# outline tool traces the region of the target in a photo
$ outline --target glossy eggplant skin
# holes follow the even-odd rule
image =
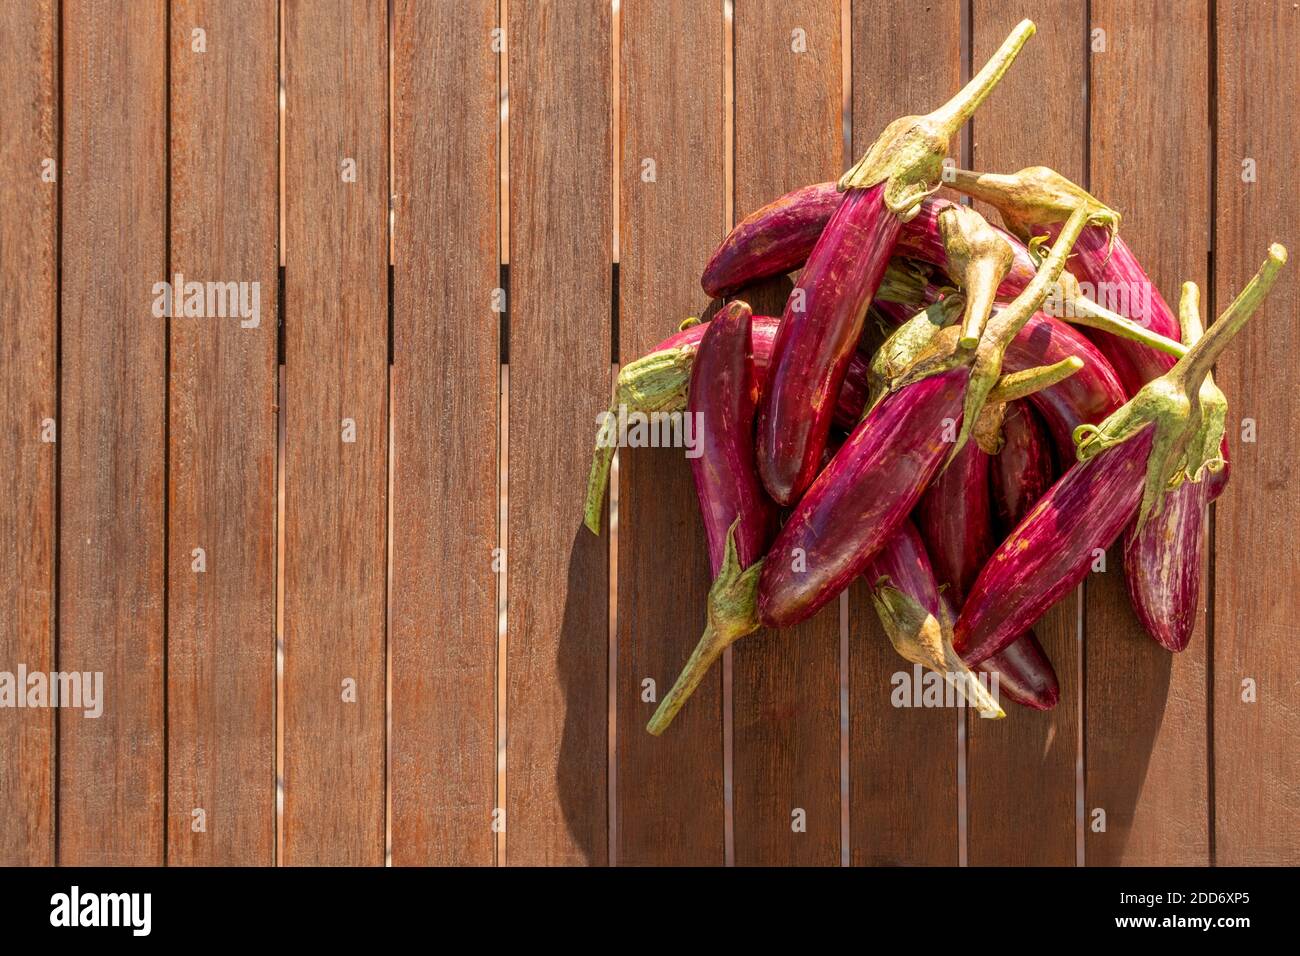
[[[700,285],[710,297],[721,298],[755,282],[799,268],[805,261],[834,213],[839,207],[843,197],[834,181],[807,186],[792,191],[755,211],[735,226],[713,254],[703,272]]]
[[[1003,650],[1088,575],[1096,549],[1107,550],[1136,516],[1141,502],[1147,462],[1155,430],[1149,427],[1121,443],[1069,468],[994,552],[975,581],[956,624],[954,646],[968,664],[974,665]]]
[[[850,359],[844,382],[837,400],[833,415],[834,424],[847,431],[852,429],[861,417],[869,391],[869,356],[858,350]],[[754,315],[751,324],[752,359],[761,385],[770,362],[773,345],[780,320],[775,317]],[[652,352],[684,347],[697,349],[712,322],[691,326],[672,335],[655,346]]]
[[[973,440],[967,442],[931,482],[922,497],[915,513],[915,520],[940,582],[947,584],[958,604],[969,589],[985,560],[995,547],[989,477],[990,458]]]
[[[1131,527],[1125,537],[1124,559],[1126,584],[1133,609],[1147,632],[1162,646],[1174,653],[1187,648],[1194,629],[1198,610],[1202,564],[1205,508],[1209,501],[1208,480],[1199,483],[1185,482],[1164,498],[1162,510],[1150,518],[1140,534],[1134,536]]]
[[[757,434],[757,462],[762,483],[776,503],[791,507],[816,477],[840,387],[862,331],[866,311],[883,277],[903,223],[883,203],[884,183],[867,189],[850,189],[816,244],[785,306],[759,408]]]
[[[1055,480],[1056,474],[1052,451],[1045,428],[1033,407],[1023,400],[1007,404],[1002,426],[1003,446],[997,455],[992,456],[990,464],[991,492],[996,519],[995,526],[1003,533],[1010,531],[1046,492]]]
[[[945,596],[959,605],[996,544],[990,491],[990,458],[973,440],[968,442],[929,485],[914,515],[921,539],[933,563],[936,579],[947,586]],[[1003,651],[976,665],[976,671],[999,674],[999,693],[1021,705],[1041,710],[1051,709],[1059,698],[1058,682],[1052,666],[1033,634],[1028,631]]]
[[[728,531],[736,520],[735,544],[741,568],[749,567],[763,556],[775,531],[779,515],[776,507],[763,490],[754,467],[753,425],[760,382],[751,350],[751,310],[745,303],[733,302],[708,323],[694,361],[688,397],[688,412],[693,416],[701,454],[690,460],[707,541],[712,574],[716,577],[722,565]]]
[[[1127,401],[1123,387],[1107,360],[1091,342],[1070,326],[1039,311],[1032,316],[1009,345],[1003,364],[1004,372],[1020,371],[1037,366],[1053,364],[1073,355],[1083,360],[1085,366],[1073,375],[1030,396],[1029,400],[1048,426],[1059,459],[1064,463],[1075,458],[1073,431],[1080,424],[1097,424]]]
[[[911,512],[949,452],[960,425],[968,368],[960,367],[914,383],[886,396],[857,426],[836,455],[807,490],[783,526],[764,561],[758,588],[758,608],[761,624],[771,627],[790,626],[806,619],[830,601],[861,574]]]

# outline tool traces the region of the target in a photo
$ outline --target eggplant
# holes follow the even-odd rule
[[[1108,549],[1132,521],[1139,535],[1151,517],[1158,518],[1170,485],[1203,481],[1207,472],[1219,467],[1226,408],[1202,408],[1201,389],[1214,362],[1266,297],[1286,259],[1286,249],[1275,243],[1258,273],[1204,336],[1193,344],[1169,372],[1144,386],[1132,399],[1098,426],[1081,426],[1076,435],[1078,460],[1051,488],[993,554],[978,577],[958,618],[953,645],[968,663],[978,663],[1005,647],[1086,576],[1096,549]],[[1197,295],[1194,283],[1184,284],[1183,309],[1195,310]]]
[[[1032,407],[1025,400],[1009,403],[1002,425],[1003,445],[990,462],[990,486],[996,519],[995,525],[1003,535],[1014,528],[1033,505],[1043,496],[1054,481],[1056,474],[1052,451],[1045,428]],[[1069,450],[1073,454],[1073,443]]]
[[[760,381],[752,356],[750,307],[742,302],[733,302],[707,325],[692,369],[687,411],[695,418],[704,453],[690,461],[706,535],[714,582],[710,594],[710,609],[723,594],[756,575],[777,525],[778,510],[762,488],[754,467],[753,428]],[[654,735],[662,732],[734,636],[722,629],[708,627],[676,684],[662,700],[647,728]]]
[[[926,195],[938,187],[949,139],[965,123],[1000,80],[1034,30],[1032,22],[1022,20],[992,58],[960,93],[930,115],[899,118],[889,125],[864,156],[839,182],[846,194],[819,237],[785,306],[759,410],[757,448],[759,473],[770,496],[783,506],[793,505],[815,477],[830,427],[833,405],[861,332],[868,306],[879,285],[903,225]]]

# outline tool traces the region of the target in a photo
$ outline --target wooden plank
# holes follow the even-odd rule
[[[1080,694],[1078,627],[1079,594],[1062,599],[1033,629],[1057,672],[1060,690],[1059,705],[1045,714],[1011,704],[1006,720],[968,720],[968,861],[970,865],[1074,865],[1077,859],[1076,798]],[[1029,165],[1048,165],[1081,184],[1085,174],[1085,23],[1083,6],[1068,0],[1052,0],[1033,9],[1037,33],[974,119],[972,152],[975,169],[1010,172]],[[977,69],[1021,18],[1021,12],[990,0],[976,0],[972,7],[973,65]],[[996,223],[996,213],[983,209]]]
[[[681,449],[636,448],[620,455],[619,522],[617,728],[618,863],[632,865],[719,865],[724,855],[722,666],[715,667],[665,735],[654,738],[643,729],[656,703],[643,701],[642,681],[653,678],[660,698],[670,687],[700,637],[711,577],[690,469]],[[620,95],[622,140],[619,297],[619,358],[623,364],[645,354],[686,316],[703,314],[708,302],[698,283],[699,273],[724,228],[723,105],[723,15],[719,4],[680,0],[632,0],[622,6]],[[652,182],[642,175],[647,160],[655,163]]]
[[[0,8],[0,86],[8,99],[0,121],[0,247],[0,340],[0,455],[7,464],[8,490],[0,505],[0,668],[14,675],[22,665],[30,672],[50,672],[54,654],[53,626],[56,446],[45,422],[57,421],[57,169],[57,4],[49,0]],[[0,752],[0,866],[51,865],[54,861],[54,713],[48,709],[5,709],[0,715],[0,736],[7,742]]]
[[[164,855],[164,484],[166,356],[166,321],[151,314],[154,286],[166,272],[166,135],[165,10],[161,1],[122,5],[94,0],[69,0],[63,4],[63,153],[62,372],[60,461],[59,624],[58,669],[103,675],[103,714],[94,720],[66,708],[59,714],[59,862],[76,865],[160,864]]]
[[[733,716],[735,855],[738,865],[838,865],[840,858],[840,647],[839,602],[834,602],[806,624],[781,633],[761,632],[736,645],[733,654]],[[802,0],[783,4],[738,4],[735,13],[735,215],[737,220],[793,188],[837,177],[842,170],[842,60],[839,0]],[[791,285],[786,280],[746,294],[757,313],[781,315]]]
[[[611,219],[611,5],[595,0],[555,2],[509,3],[511,304],[510,309],[509,491],[508,598],[506,807],[507,861],[512,864],[606,863],[607,855],[608,539],[594,537],[581,523],[596,413],[607,407],[610,393]]]
[[[1206,709],[1206,638],[1203,619],[1185,652],[1171,656],[1145,633],[1132,611],[1124,583],[1122,545],[1107,555],[1107,573],[1091,575],[1086,586],[1085,859],[1088,865],[1208,865],[1209,857]],[[1163,4],[1141,9],[1120,0],[1093,0],[1091,29],[1104,31],[1105,49],[1091,54],[1090,191],[1123,214],[1122,232],[1167,300],[1175,306],[1182,281],[1192,279],[1203,286],[1209,249],[1208,218],[1209,181],[1208,22],[1204,5],[1185,3]],[[1105,810],[1105,831],[1098,832],[1098,810]]]
[[[849,591],[850,719],[850,820],[851,860],[854,865],[955,865],[959,862],[957,739],[957,717],[953,710],[898,709],[891,705],[891,674],[912,669],[893,649],[879,624],[864,584],[857,582]],[[930,111],[961,86],[962,3],[957,0],[929,4],[902,19],[894,5],[884,0],[856,0],[853,7],[853,160],[866,151],[886,124],[898,116]]]
[[[446,7],[401,0],[394,7],[394,149],[396,210],[394,280],[393,528],[391,613],[392,675],[392,858],[394,864],[490,865],[495,861],[496,699],[497,588],[492,556],[497,543],[497,434],[499,315],[492,307],[498,276],[497,54],[490,44],[496,21],[496,0]]]
[[[330,1],[285,5],[285,323],[286,427],[285,464],[284,864],[383,864],[385,837],[385,550],[387,458],[387,40],[386,7],[382,0]]]
[[[1300,366],[1292,349],[1278,346],[1290,336],[1300,300],[1293,259],[1265,306],[1219,363],[1217,378],[1228,397],[1232,479],[1216,506],[1215,594],[1213,612],[1213,775],[1214,863],[1221,865],[1296,865],[1300,860],[1300,758],[1294,745],[1297,709],[1295,593],[1300,581],[1300,545],[1292,516],[1298,485],[1292,467],[1300,452],[1295,426],[1300,410],[1293,384],[1300,378]],[[1270,241],[1282,242],[1295,255],[1300,248],[1300,211],[1294,202],[1299,181],[1293,160],[1300,146],[1300,129],[1292,110],[1277,108],[1300,94],[1300,65],[1293,53],[1300,41],[1300,14],[1292,5],[1221,2],[1217,5],[1218,136],[1215,187],[1214,310],[1222,310],[1258,267]],[[1244,419],[1254,421],[1255,442],[1243,441]],[[1248,680],[1256,690],[1254,702],[1244,701]]]
[[[168,690],[168,862],[195,865],[270,865],[274,859],[274,691],[275,511],[278,174],[277,7],[265,0],[189,0],[171,7],[171,270],[191,282],[241,283],[240,311],[198,315],[178,314],[171,323],[169,463]]]

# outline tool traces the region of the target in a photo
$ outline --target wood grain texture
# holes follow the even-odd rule
[[[1206,638],[1203,617],[1185,652],[1172,656],[1147,635],[1134,614],[1125,589],[1122,542],[1107,555],[1107,572],[1090,576],[1086,586],[1085,859],[1088,865],[1208,865],[1209,856],[1206,712]],[[1139,7],[1118,0],[1092,0],[1092,28],[1105,30],[1106,51],[1091,53],[1090,190],[1123,214],[1122,232],[1164,297],[1175,307],[1182,281],[1193,280],[1203,287],[1209,247],[1209,115],[1207,59],[1209,38],[1206,7],[1198,4],[1168,3]],[[1094,831],[1094,813],[1105,810],[1105,832]],[[1202,592],[1202,613],[1209,598]]]
[[[702,632],[710,573],[690,466],[681,449],[636,448],[620,453],[619,522],[617,729],[617,863],[624,865],[718,865],[724,861],[722,666],[710,674],[665,734],[654,738],[643,729],[656,704],[642,701],[642,680],[653,678],[660,698],[671,687]],[[623,364],[645,354],[689,315],[703,315],[709,302],[698,283],[699,271],[721,237],[724,224],[723,107],[723,19],[720,5],[689,0],[631,0],[621,6],[621,221],[619,358]],[[655,181],[645,182],[641,171],[647,158],[655,163]]]
[[[13,673],[23,664],[31,672],[49,672],[53,661],[56,443],[43,440],[43,422],[58,420],[56,335],[57,179],[43,179],[42,163],[57,159],[57,4],[47,0],[0,8],[0,86],[8,100],[0,118],[0,303],[0,456],[7,464],[8,490],[0,504],[0,669]],[[0,866],[51,865],[54,861],[54,712],[48,709],[0,710],[0,834]]]
[[[496,2],[476,2],[455,8],[403,0],[394,5],[394,145],[396,208],[394,282],[393,528],[391,618],[392,670],[392,858],[394,864],[492,865],[496,842],[491,827],[496,777],[496,682],[497,578],[492,565],[497,533],[497,432],[499,316],[492,308],[492,293],[498,282],[497,55],[489,40],[496,23]]]
[[[957,717],[954,710],[897,709],[890,702],[892,674],[911,673],[911,666],[894,651],[873,610],[866,586],[858,581],[849,591],[850,839],[853,865],[955,865],[959,862]],[[932,110],[961,86],[961,2],[949,0],[919,6],[906,20],[898,16],[896,6],[884,0],[857,0],[853,5],[853,154],[850,163],[866,151],[887,123],[900,116]]]
[[[285,5],[285,324],[286,428],[285,465],[284,864],[380,864],[384,863],[385,631],[385,547],[387,460],[387,10],[382,0],[329,1]],[[345,181],[345,161],[355,161],[355,181]],[[344,419],[354,423],[354,441],[346,441]],[[355,682],[354,700],[345,699],[347,681]]]
[[[94,720],[66,708],[59,713],[59,862],[76,865],[160,864],[164,855],[164,528],[166,376],[166,321],[151,314],[154,284],[166,277],[166,13],[161,1],[130,4],[69,0],[63,4],[62,335],[58,666],[61,671],[103,672],[103,715]]]
[[[1052,711],[1038,712],[1011,704],[1006,720],[968,720],[968,861],[970,865],[1074,865],[1077,859],[1076,798],[1080,693],[1078,626],[1079,593],[1067,596],[1035,624],[1034,631],[1052,663],[1059,681],[1060,701]],[[1085,23],[1083,6],[1071,0],[1054,0],[1036,6],[1032,15],[1038,31],[973,120],[972,165],[979,170],[1009,172],[1031,165],[1048,165],[1077,182],[1085,182]],[[973,69],[978,69],[1021,18],[1021,12],[1004,4],[977,0],[972,7]],[[981,211],[997,223],[996,214],[985,207]]]
[[[1300,760],[1295,743],[1297,695],[1295,595],[1300,582],[1300,542],[1293,510],[1299,482],[1293,470],[1300,451],[1295,425],[1300,415],[1294,384],[1300,377],[1300,363],[1285,343],[1293,335],[1300,294],[1293,257],[1265,305],[1218,363],[1216,378],[1229,398],[1228,433],[1232,456],[1232,480],[1216,505],[1213,658],[1213,743],[1214,863],[1222,865],[1296,865],[1300,860]],[[1291,3],[1257,4],[1222,0],[1217,6],[1218,88],[1214,311],[1222,311],[1263,261],[1269,241],[1282,242],[1294,256],[1300,248],[1300,212],[1295,203],[1298,181],[1294,159],[1300,146],[1300,127],[1289,105],[1300,91],[1300,63],[1293,54],[1300,41],[1300,12]],[[1243,442],[1243,419],[1255,421],[1256,442]],[[1243,701],[1243,682],[1250,680],[1256,689],[1256,701]],[[1243,182],[1246,159],[1254,160],[1255,182]]]
[[[737,644],[733,653],[733,780],[736,864],[741,865],[838,865],[840,858],[840,635],[838,602],[834,602],[809,622],[780,633],[760,632]],[[842,60],[839,0],[802,0],[783,4],[738,4],[734,18],[735,120],[734,198],[736,220],[794,188],[838,177],[842,169]],[[791,283],[779,281],[740,294],[761,314],[781,315]],[[804,829],[796,829],[793,814],[801,809]]]
[[[248,283],[257,287],[258,315],[176,316],[171,323],[168,549],[168,861],[188,865],[270,865],[274,854],[275,769],[274,765],[276,360],[278,264],[277,7],[265,0],[187,0],[171,6],[171,270],[194,282]],[[192,30],[204,29],[205,52],[196,52]],[[195,548],[203,548],[204,571],[195,572]],[[204,810],[203,829],[196,832],[194,810]]]
[[[511,306],[510,311],[509,496],[507,702],[506,859],[509,864],[604,864],[608,857],[607,811],[608,539],[594,537],[581,522],[596,414],[608,406],[610,391],[611,240],[611,13],[609,4],[593,0],[509,4]]]

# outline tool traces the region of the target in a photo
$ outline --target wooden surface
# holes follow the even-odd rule
[[[791,187],[835,177],[893,117],[938,106],[1022,14],[986,0],[777,4],[623,0],[617,21],[605,0],[431,4],[410,0],[145,0],[21,0],[0,9],[0,435],[11,491],[0,508],[0,670],[103,672],[104,715],[0,707],[0,863],[819,864],[1295,864],[1300,861],[1293,612],[1300,568],[1292,510],[1296,363],[1285,346],[1299,304],[1293,266],[1217,371],[1228,398],[1233,480],[1214,509],[1202,622],[1185,654],[1169,657],[1139,631],[1123,593],[1119,555],[1036,626],[1062,683],[1056,710],[968,722],[963,752],[956,712],[891,707],[889,676],[902,668],[859,585],[846,598],[847,674],[837,608],[792,633],[747,638],[658,741],[644,734],[646,678],[664,694],[701,630],[709,575],[692,482],[679,448],[620,454],[618,526],[595,538],[580,523],[596,415],[608,405],[614,366],[637,357],[690,314],[709,315],[698,272],[729,223]],[[1300,14],[1291,2],[1051,0],[1034,8],[1038,34],[951,152],[981,170],[1049,163],[1122,211],[1124,234],[1171,303],[1185,278],[1202,281],[1211,318],[1256,270],[1271,240],[1300,247],[1295,168]],[[260,321],[152,315],[155,285],[178,272],[195,281],[259,282]],[[761,312],[780,312],[789,278],[741,293]],[[1089,53],[1091,27],[1105,31],[1106,50]],[[43,159],[58,160],[57,182],[41,179]],[[847,66],[852,114],[840,115]]]
[[[1047,713],[1016,707],[1006,720],[968,719],[967,761],[968,859],[969,865],[1074,865],[1077,851],[1075,822],[1080,693],[1078,595],[1065,598],[1036,624],[1033,630],[1053,664],[1060,688],[1060,703]],[[1010,172],[1032,164],[1046,164],[1078,182],[1085,176],[1085,120],[1087,104],[1082,83],[1042,82],[1053,75],[1081,76],[1085,66],[1083,40],[1085,25],[1080,4],[1056,0],[1036,5],[1032,16],[1039,30],[973,121],[972,159],[975,168]],[[1020,13],[1004,4],[979,0],[972,4],[972,69],[978,69],[1020,19]]]
[[[59,711],[58,861],[78,865],[160,864],[164,860],[165,502],[167,325],[151,311],[154,284],[165,274],[167,235],[166,11],[162,2],[130,4],[70,0],[63,4],[63,114],[59,525],[58,670],[103,673],[103,715],[92,719],[71,708]]]
[[[735,862],[739,865],[837,865],[840,858],[840,647],[839,602],[833,602],[811,620],[782,634],[763,630],[735,645],[733,663]],[[783,4],[738,4],[734,21],[735,105],[734,198],[736,221],[793,188],[838,177],[842,169],[841,13],[837,0],[802,0]],[[782,314],[790,282],[776,281],[746,297],[758,314]]]
[[[621,865],[720,865],[724,862],[722,666],[717,664],[664,735],[654,738],[642,729],[657,705],[643,700],[642,680],[654,679],[657,701],[667,693],[700,637],[711,576],[689,463],[680,448],[628,449],[620,454],[618,528],[617,685],[617,862]],[[623,363],[646,353],[689,315],[703,315],[709,303],[698,282],[698,272],[724,234],[723,99],[723,17],[715,5],[684,0],[630,0],[621,9],[620,85],[621,113],[619,321],[618,354]],[[654,181],[642,177],[645,160],[654,162]]]
[[[285,8],[285,371],[286,377],[284,683],[284,864],[383,864],[385,841],[385,654],[388,293],[387,36],[382,0],[288,3]],[[345,181],[347,160],[355,162],[355,181]],[[345,420],[354,424],[354,441],[346,441]]]
[[[49,671],[54,659],[54,582],[56,442],[42,441],[43,422],[57,420],[57,208],[59,188],[56,178],[41,180],[42,162],[58,159],[56,62],[57,36],[56,3],[48,1],[0,8],[0,86],[12,100],[0,115],[0,303],[0,455],[9,465],[9,492],[0,504],[0,667],[13,670],[20,661],[34,671]],[[54,716],[50,710],[31,709],[0,720],[6,743],[0,758],[0,865],[51,865],[54,861]]]
[[[168,483],[168,863],[215,865],[264,865],[273,862],[275,822],[274,794],[275,538],[277,275],[277,54],[275,8],[257,0],[233,3],[199,0],[171,6],[171,164],[170,271],[193,281],[243,282],[257,285],[258,318],[177,316],[170,324]],[[204,29],[205,51],[197,53],[192,30]],[[196,548],[202,548],[203,571],[195,572]]]
[[[1290,468],[1300,455],[1295,426],[1300,410],[1294,388],[1300,365],[1286,343],[1293,335],[1300,301],[1294,256],[1300,251],[1300,212],[1296,207],[1297,177],[1293,160],[1300,142],[1294,113],[1285,107],[1300,88],[1300,68],[1292,52],[1300,41],[1300,11],[1291,4],[1266,5],[1220,1],[1217,11],[1217,143],[1214,186],[1215,238],[1213,315],[1225,308],[1264,259],[1269,241],[1283,242],[1294,258],[1265,306],[1219,364],[1217,379],[1231,401],[1228,432],[1233,465],[1232,482],[1216,504],[1213,615],[1213,850],[1216,863],[1294,865],[1300,856],[1300,828],[1296,825],[1300,761],[1295,744],[1297,721],[1295,585],[1300,575],[1300,548],[1293,515],[1297,481]],[[1256,442],[1242,442],[1242,421],[1255,420]],[[1243,182],[1245,159],[1254,159],[1255,182]],[[1254,702],[1245,702],[1246,680],[1255,688]],[[1260,79],[1267,78],[1272,95],[1260,96]]]
[[[890,702],[892,675],[912,668],[896,654],[879,623],[865,585],[858,581],[849,590],[849,806],[851,861],[854,865],[957,865],[959,858],[957,715],[951,710],[896,709]],[[885,0],[854,2],[852,154],[848,162],[855,162],[894,117],[932,110],[962,85],[962,5],[954,0],[930,4],[904,28],[893,31],[881,25],[892,23],[893,5]]]
[[[1210,861],[1207,804],[1206,666],[1208,637],[1201,619],[1186,651],[1172,656],[1149,638],[1133,614],[1124,583],[1122,544],[1107,554],[1107,573],[1091,575],[1086,584],[1085,854],[1088,865],[1204,865]],[[1204,289],[1209,249],[1210,142],[1208,135],[1208,25],[1204,6],[1163,3],[1154,14],[1118,0],[1093,0],[1093,25],[1106,31],[1106,50],[1091,54],[1090,189],[1100,200],[1124,211],[1121,232],[1171,306],[1176,309],[1182,281],[1193,280]],[[1136,129],[1150,129],[1157,135],[1132,135]]]
[[[509,496],[506,802],[506,862],[513,864],[605,863],[608,859],[607,820],[608,542],[582,527],[582,510],[597,412],[608,407],[610,393],[611,251],[611,17],[609,5],[594,0],[509,5],[510,159],[510,319]]]
[[[497,847],[491,826],[495,797],[497,575],[492,564],[497,543],[497,433],[499,314],[492,309],[492,293],[498,283],[497,55],[485,40],[496,23],[496,3],[478,2],[451,12],[413,1],[394,6],[394,187],[396,203],[393,293],[393,491],[391,623],[392,671],[392,858],[394,864],[493,864]]]

